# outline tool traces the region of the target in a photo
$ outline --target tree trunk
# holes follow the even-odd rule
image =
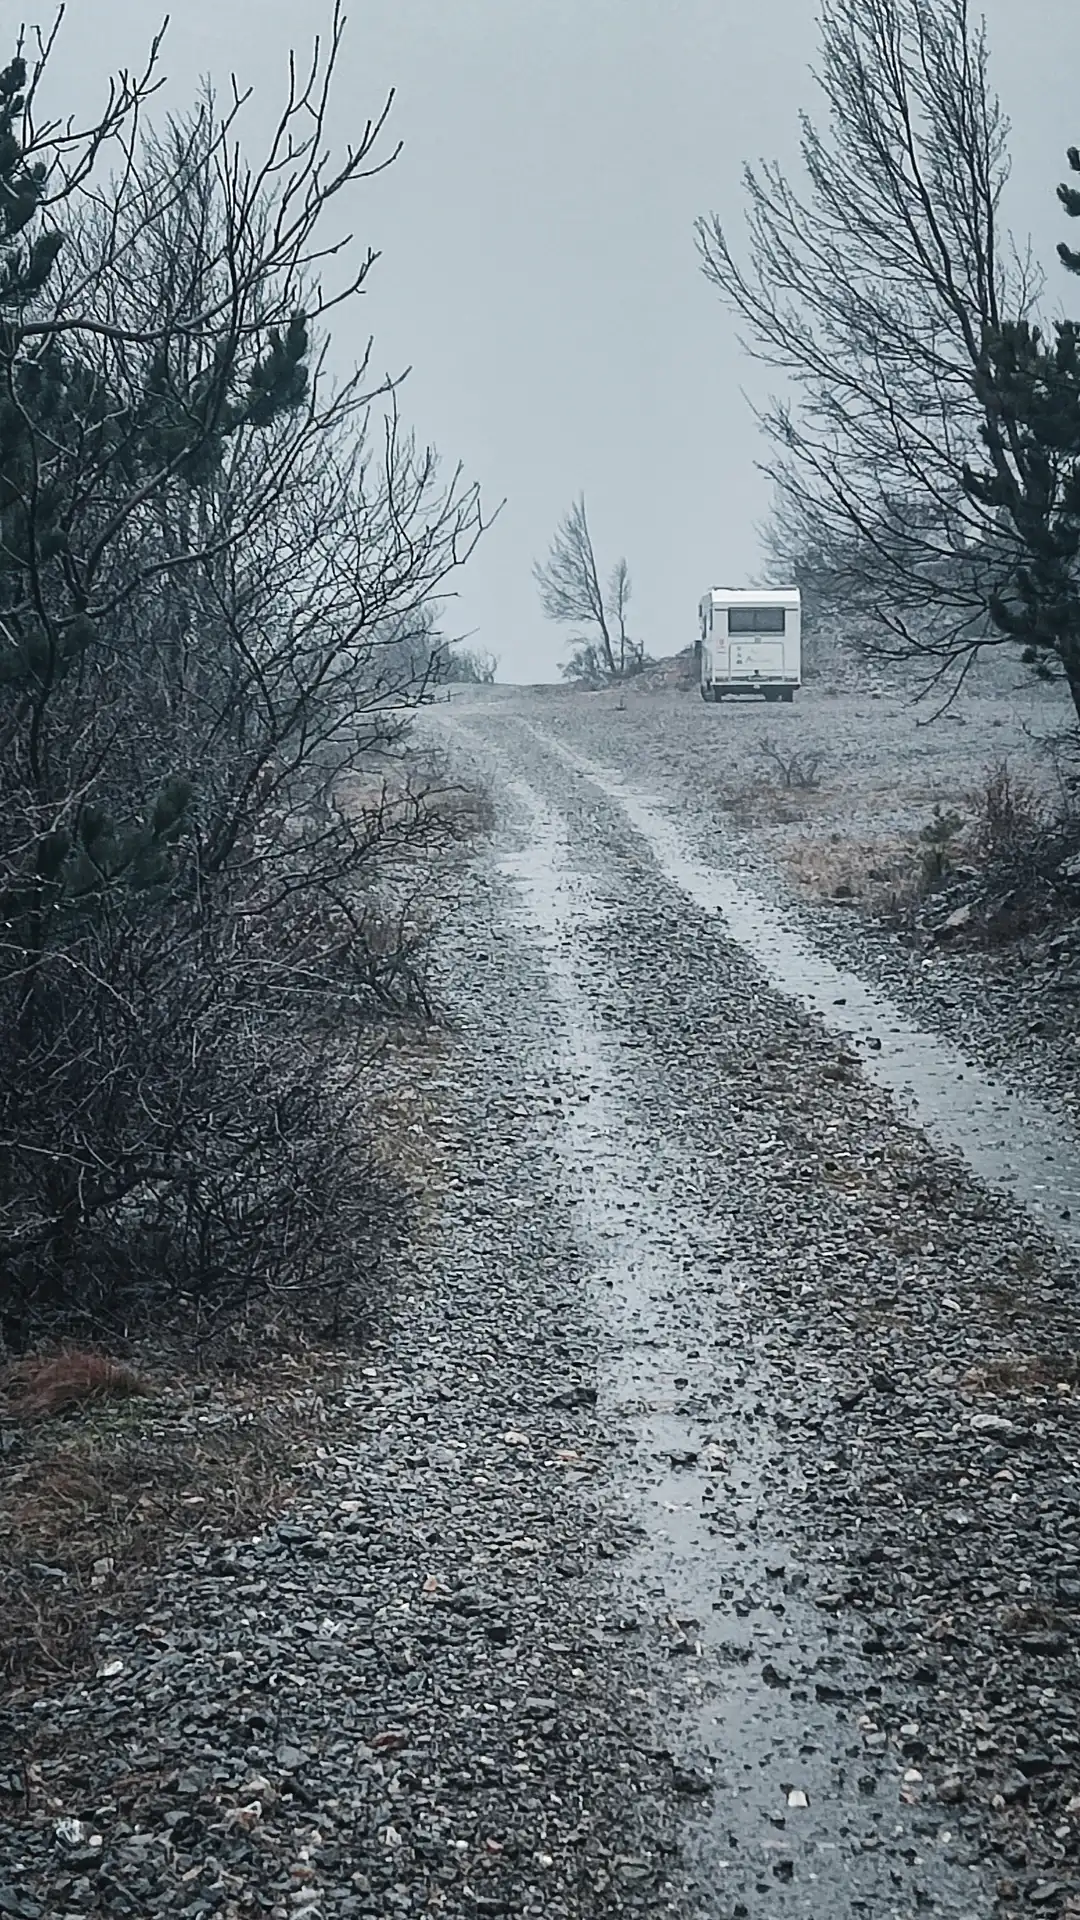
[[[1080,629],[1071,629],[1062,636],[1057,649],[1058,657],[1069,691],[1078,722],[1080,722]]]

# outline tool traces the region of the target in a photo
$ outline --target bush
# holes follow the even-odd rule
[[[1047,808],[1032,785],[1015,774],[1006,759],[986,769],[982,783],[972,797],[974,820],[971,832],[973,850],[980,859],[993,862],[1013,859],[1034,849],[1051,824]]]
[[[401,432],[392,393],[370,390],[363,369],[335,386],[323,372],[325,321],[367,278],[370,255],[352,268],[322,237],[323,217],[375,164],[382,123],[372,124],[335,173],[323,156],[327,93],[339,42],[290,99],[263,167],[251,170],[209,100],[160,137],[133,138],[144,90],[119,82],[107,119],[81,142],[29,109],[21,59],[0,76],[0,320],[0,1068],[0,1310],[8,1340],[22,1343],[43,1320],[93,1324],[181,1313],[209,1320],[260,1290],[297,1305],[366,1279],[385,1223],[387,1191],[363,1145],[371,1018],[426,1003],[414,950],[371,933],[402,890],[402,864],[462,833],[432,782],[409,780],[407,805],[356,809],[345,784],[357,765],[403,766],[409,738],[402,712],[426,696],[432,600],[481,529],[477,495]],[[112,143],[119,163],[111,183],[97,176]],[[314,272],[320,258],[340,277],[328,288]]]
[[[446,648],[440,662],[439,677],[444,683],[459,684],[492,685],[496,682],[498,662],[494,655],[461,647],[452,646]]]
[[[953,811],[945,812],[936,804],[930,821],[921,829],[919,836],[920,850],[918,894],[922,896],[934,892],[946,882],[953,873],[957,842],[965,824],[963,816]]]
[[[783,752],[769,736],[761,738],[758,749],[760,756],[771,770],[779,786],[786,791],[813,791],[819,788],[824,757],[821,753],[809,752],[804,754]]]

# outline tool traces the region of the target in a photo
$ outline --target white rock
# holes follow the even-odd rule
[[[1014,1422],[1002,1416],[988,1413],[972,1415],[969,1423],[972,1431],[982,1434],[1004,1436],[1014,1433],[1017,1429]]]

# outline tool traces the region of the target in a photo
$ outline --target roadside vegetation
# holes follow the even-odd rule
[[[492,654],[459,646],[444,648],[438,658],[438,673],[440,681],[449,684],[493,685],[496,681],[498,669],[498,659]]]
[[[1076,934],[1080,811],[1080,321],[1055,316],[1077,286],[1080,253],[1063,238],[1047,270],[1008,229],[1009,121],[993,86],[986,25],[964,0],[824,0],[817,74],[824,113],[803,117],[799,172],[768,162],[744,169],[745,234],[715,213],[697,224],[703,271],[738,321],[745,348],[778,376],[776,393],[761,415],[776,499],[764,537],[770,578],[798,583],[803,593],[808,677],[845,679],[853,657],[925,701],[927,721],[948,710],[983,655],[1061,689],[1068,708],[1032,745],[1030,776],[1013,765],[977,766],[914,836],[830,850],[818,835],[793,853],[805,884],[938,939],[1000,944],[1053,930]],[[1080,149],[1068,149],[1057,195],[1064,221],[1080,220]],[[780,777],[786,807],[799,781]]]
[[[16,1345],[54,1319],[129,1326],[152,1316],[190,1315],[202,1326],[263,1294],[307,1307],[361,1285],[384,1195],[366,1175],[362,1087],[376,1013],[418,1005],[417,967],[402,968],[401,874],[458,838],[471,818],[447,800],[447,778],[412,750],[407,720],[440,672],[431,605],[481,530],[477,492],[401,428],[395,391],[361,368],[335,375],[327,352],[334,316],[365,286],[373,261],[335,239],[367,176],[390,160],[381,119],[334,165],[324,149],[336,40],[293,85],[265,160],[253,167],[240,148],[241,111],[206,99],[156,133],[142,123],[155,78],[117,82],[101,123],[79,138],[44,118],[49,63],[17,58],[0,78],[0,208],[7,265],[0,293],[0,535],[0,844],[2,1064],[0,1068],[0,1277],[5,1336]]]
[[[27,40],[0,73],[0,1440],[0,1599],[13,1663],[61,1664],[133,1566],[159,1556],[177,1525],[209,1524],[224,1501],[251,1519],[287,1478],[297,1420],[263,1420],[254,1376],[371,1322],[386,1249],[401,1239],[414,1183],[396,1059],[410,1027],[429,1021],[428,954],[462,846],[489,823],[485,796],[463,790],[412,734],[411,717],[448,678],[492,679],[495,663],[455,652],[440,633],[440,602],[484,527],[477,489],[402,425],[398,386],[334,352],[334,323],[364,291],[375,255],[343,236],[362,221],[364,183],[395,158],[383,111],[335,156],[326,129],[343,22],[291,76],[269,145],[259,160],[246,151],[244,100],[201,95],[184,115],[154,125],[160,44],[139,75],[117,77],[95,123],[76,130],[50,92],[50,42]],[[208,1367],[220,1383],[213,1418],[200,1423],[195,1382]]]
[[[993,85],[987,29],[966,0],[824,0],[817,78],[824,112],[803,118],[799,171],[764,162],[744,170],[744,234],[718,213],[697,223],[702,269],[739,324],[744,347],[777,375],[776,394],[760,415],[776,494],[764,538],[767,577],[802,589],[805,677],[821,689],[883,680],[922,701],[928,724],[951,707],[981,660],[1060,689],[1068,705],[1032,742],[1029,767],[974,764],[922,829],[869,847],[829,847],[818,831],[792,853],[804,885],[932,938],[993,945],[1075,928],[1080,835],[1080,321],[1056,316],[1080,283],[1080,251],[1064,237],[1046,266],[1008,229],[1009,123]],[[693,684],[680,660],[652,666],[617,643],[626,626],[617,572],[603,591],[582,500],[568,513],[537,576],[546,613],[576,630],[566,678],[591,690],[633,679],[641,692]],[[756,763],[728,764],[715,786],[720,806],[743,825],[818,823],[828,811],[829,759],[780,737],[756,744]],[[1064,224],[1080,220],[1080,148],[1064,153],[1057,197]]]
[[[1057,788],[1037,785],[1007,759],[984,768],[978,781],[948,804],[936,803],[920,827],[873,841],[811,831],[787,847],[783,862],[799,887],[813,897],[858,909],[911,936],[957,947],[993,948],[1056,935],[1063,946],[1080,945],[1080,812],[1071,778]],[[784,823],[774,810],[771,822]]]

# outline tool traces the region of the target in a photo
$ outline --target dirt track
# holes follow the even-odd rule
[[[778,735],[778,718],[681,702],[535,695],[454,705],[454,734],[494,781],[521,843],[504,867],[519,897],[516,939],[543,953],[563,1035],[551,1063],[584,1093],[553,1142],[576,1192],[600,1327],[601,1409],[634,1446],[620,1486],[644,1533],[628,1589],[645,1613],[657,1721],[667,1744],[692,1749],[709,1785],[709,1812],[689,1827],[702,1913],[938,1912],[957,1916],[1065,1907],[1077,1830],[1073,1802],[1076,1552],[1074,1365],[1075,1220],[1075,1135],[1050,1131],[1026,1169],[980,1162],[961,1118],[944,1153],[875,1086],[891,1035],[861,1056],[766,982],[777,956],[741,946],[739,914],[710,912],[706,862],[783,899],[774,863],[807,819],[795,798],[764,795],[788,816],[761,828],[710,809],[708,766],[727,788],[755,734]],[[921,759],[910,765],[912,718],[877,702],[818,700],[785,717],[803,752],[830,752],[843,771],[832,790],[809,789],[818,834],[900,831],[958,800],[959,732],[1017,753],[1033,716],[986,704],[949,736],[915,735]],[[989,1191],[962,1164],[966,1149],[995,1179]],[[869,778],[857,728],[881,744]],[[671,1660],[683,1620],[687,1658]]]
[[[106,1634],[95,1677],[15,1702],[3,1732],[27,1763],[5,1781],[0,1911],[10,1914],[443,1915],[692,1915],[697,1920],[916,1920],[1080,1912],[1080,1380],[1076,1358],[1075,1136],[1028,1099],[1021,1155],[1007,1136],[1019,1107],[951,1104],[934,1139],[886,1084],[893,1029],[878,1036],[826,1000],[809,1013],[716,903],[735,882],[782,896],[762,840],[697,794],[719,749],[782,721],[664,699],[655,706],[498,691],[454,701],[436,719],[451,752],[491,780],[499,821],[442,946],[438,992],[453,1018],[422,1079],[431,1193],[378,1340],[328,1404],[326,1436],[281,1522],[226,1540],[197,1538],[169,1570],[145,1619]],[[824,698],[781,717],[811,739]],[[939,777],[925,770],[906,799],[915,818]],[[927,1127],[948,1077],[925,1086]],[[995,1123],[1006,1133],[998,1164],[985,1142]],[[825,909],[789,924],[814,935]]]
[[[880,987],[923,1024],[956,1040],[1005,1081],[1075,1112],[1080,1078],[1080,894],[1074,904],[1072,934],[1048,954],[1036,939],[1014,938],[1000,945],[912,939],[900,932],[939,821],[958,832],[945,846],[946,863],[964,864],[967,838],[983,806],[987,781],[1005,765],[1020,801],[1053,809],[1060,800],[1061,773],[1073,764],[1059,750],[1070,719],[1059,689],[1041,687],[1022,671],[993,662],[940,714],[941,702],[889,684],[852,691],[812,682],[789,708],[748,701],[704,707],[694,693],[568,695],[560,690],[500,691],[498,697],[556,732],[560,740],[625,778],[634,789],[677,811],[685,839],[706,859],[735,868],[796,917],[817,946]]]

